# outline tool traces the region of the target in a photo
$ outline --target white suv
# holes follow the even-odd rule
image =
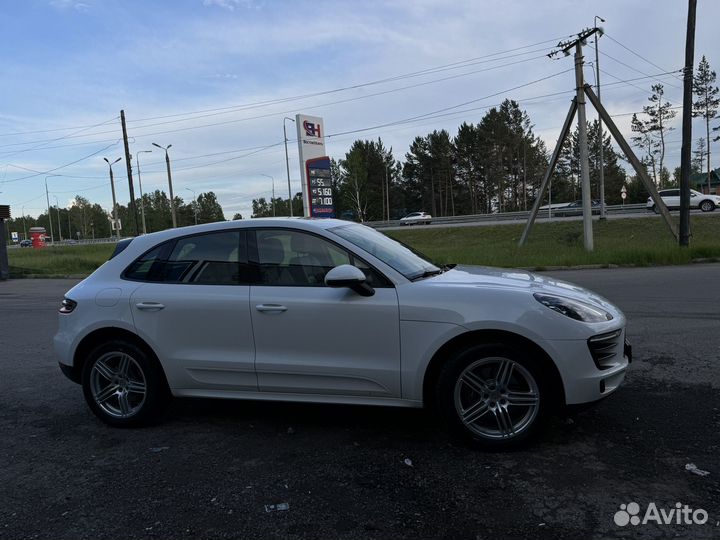
[[[170,396],[360,404],[409,407],[435,406],[445,417],[448,425],[484,447],[505,448],[527,440],[556,406],[594,402],[614,392],[623,381],[631,354],[625,338],[625,318],[618,308],[596,294],[567,283],[523,271],[464,266],[440,267],[374,229],[340,220],[270,219],[215,223],[148,234],[119,244],[113,257],[65,295],[59,315],[59,329],[54,341],[63,373],[81,385],[89,407],[104,422],[118,427],[148,424],[157,418]]]
[[[700,209],[704,212],[714,211],[716,207],[720,206],[720,196],[714,195],[707,195],[694,190],[690,190],[690,208]],[[680,189],[675,188],[671,189],[660,190],[659,194],[664,204],[671,210],[680,208]],[[659,211],[651,197],[648,197],[646,206],[648,210],[658,213]]]

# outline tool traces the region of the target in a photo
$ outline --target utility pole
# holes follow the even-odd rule
[[[54,245],[54,238],[52,222],[50,211],[49,196],[48,188],[47,184],[47,180],[49,177],[60,176],[58,175],[47,175],[45,178],[46,200],[47,202],[48,220],[50,228],[51,241]]]
[[[114,186],[114,178],[113,174],[112,165],[116,163],[122,159],[121,156],[111,163],[107,158],[102,158],[107,162],[109,167],[109,171],[111,187],[113,205],[112,210],[112,216],[113,222],[115,226],[116,232],[116,237],[120,240],[120,228],[119,223],[117,217],[117,208],[115,191]],[[112,237],[112,230],[111,235]]]
[[[295,123],[295,120],[289,117],[284,117],[283,122],[284,141],[286,158],[287,183],[288,183],[289,206],[290,210],[290,217],[293,217],[293,210],[291,186],[290,179],[289,166],[289,162],[287,144],[288,141],[286,131],[286,127],[285,120],[289,120]]]
[[[582,40],[578,39],[575,43],[575,67],[577,94],[578,132],[578,140],[582,188],[583,221],[584,237],[584,244],[586,251],[593,251],[592,212],[589,173],[588,154],[587,131],[583,74]]]
[[[136,154],[136,158],[138,171],[138,175],[140,195],[140,199],[141,213],[143,234],[147,234],[146,225],[146,221],[144,209],[144,197],[142,188],[140,167],[139,158],[139,153],[152,153],[151,149],[146,151],[138,151]]]
[[[683,110],[682,133],[681,162],[680,197],[679,245],[683,247],[689,247],[690,229],[690,180],[692,124],[692,96],[694,53],[695,25],[696,21],[696,0],[689,0],[687,24],[683,94]]]
[[[193,199],[194,217],[195,225],[199,224],[198,223],[197,214],[197,202],[196,193],[193,189],[189,188],[184,188],[187,190],[192,192],[193,194]]]
[[[55,194],[54,198],[56,199],[56,207],[57,215],[58,227],[59,241],[62,242],[63,240],[61,228],[60,213],[60,211],[58,198]]]
[[[575,61],[577,95],[573,100],[545,175],[538,190],[533,208],[519,242],[521,246],[525,244],[538,213],[543,194],[548,187],[563,144],[569,135],[570,126],[577,110],[579,118],[579,142],[581,157],[581,176],[583,187],[582,198],[586,248],[588,248],[588,231],[590,243],[589,250],[592,250],[592,229],[585,226],[589,222],[591,226],[591,212],[589,186],[589,175],[587,159],[587,139],[584,106],[585,97],[588,98],[635,170],[638,177],[644,185],[655,205],[674,237],[678,240],[678,231],[666,206],[660,197],[654,183],[649,177],[645,169],[598,98],[589,85],[579,86],[583,84],[581,47],[587,38],[601,30],[595,28],[584,30],[577,35],[577,39],[559,43],[558,48],[549,54],[551,58],[562,51],[567,57],[571,48],[576,48]],[[689,170],[689,145],[688,147],[688,172]],[[688,94],[685,99],[691,99]],[[550,213],[550,204],[547,211]],[[582,104],[582,115],[580,112]]]
[[[164,150],[165,152],[167,174],[168,178],[169,192],[172,221],[173,228],[177,228],[177,222],[174,197],[172,183],[170,163],[168,152],[169,148],[172,147],[172,143],[166,147],[163,147],[155,142],[151,144],[155,146]]]
[[[121,110],[121,122],[123,134],[125,155],[130,198],[130,204],[129,208],[132,216],[133,216],[135,225],[135,233],[138,234],[140,229],[139,225],[137,208],[135,203],[134,184],[132,176],[131,153],[130,155],[125,118],[124,110]]]
[[[599,134],[599,185],[600,207],[600,220],[606,219],[605,198],[604,173],[604,143],[602,118],[598,118]],[[598,39],[603,33],[602,29],[597,27],[597,22],[598,18],[602,23],[606,20],[596,15],[594,18],[594,26],[597,31],[595,35],[595,56],[596,78],[597,97],[601,100],[600,80],[599,57],[599,52]]]

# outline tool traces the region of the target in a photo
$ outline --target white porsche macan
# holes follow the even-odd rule
[[[631,355],[625,336],[625,318],[617,307],[588,290],[525,271],[462,266],[437,266],[413,250],[366,226],[337,220],[271,219],[223,222],[163,231],[120,242],[112,258],[67,293],[59,313],[59,329],[54,341],[63,373],[82,386],[87,403],[99,418],[112,426],[140,426],[157,420],[171,396],[312,402],[436,408],[454,430],[485,448],[508,448],[528,440],[556,408],[595,402],[616,390],[623,380]]]

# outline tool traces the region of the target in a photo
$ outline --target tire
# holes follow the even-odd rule
[[[703,200],[699,205],[700,210],[704,212],[709,212],[714,211],[715,207],[715,204],[710,200]]]
[[[545,422],[551,404],[550,385],[540,368],[527,353],[501,343],[472,346],[462,350],[447,362],[440,373],[436,387],[436,403],[440,413],[453,431],[480,448],[488,450],[507,450],[515,448],[529,441]]]
[[[654,204],[651,208],[651,209],[655,214],[659,214],[660,212],[657,206],[655,205]]]
[[[170,393],[162,370],[157,360],[150,354],[130,341],[118,339],[100,345],[89,354],[83,366],[82,379],[83,394],[92,412],[105,423],[114,427],[139,427],[155,423],[160,417],[170,399]]]

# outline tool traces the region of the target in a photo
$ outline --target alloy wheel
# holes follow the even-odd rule
[[[144,405],[147,394],[147,383],[145,375],[139,363],[128,354],[120,351],[114,351],[103,354],[94,364],[90,376],[90,390],[94,400],[103,412],[114,418],[129,418],[136,414]]]
[[[531,373],[519,363],[511,359],[502,357],[490,357],[473,362],[460,374],[455,385],[454,398],[456,412],[465,427],[478,436],[488,439],[507,439],[517,436],[531,426],[538,414],[540,403],[540,395],[538,385]]]

